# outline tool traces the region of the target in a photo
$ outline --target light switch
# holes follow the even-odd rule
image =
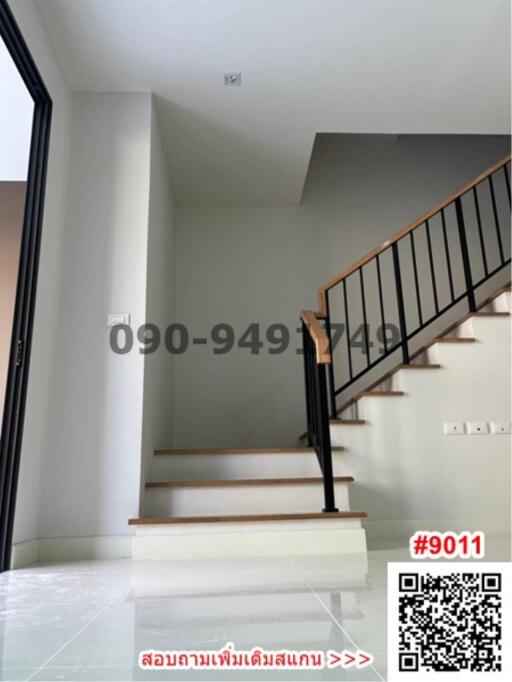
[[[444,422],[444,433],[447,435],[463,435],[465,432],[464,426],[464,422]]]
[[[468,422],[468,433],[471,435],[477,435],[488,434],[489,431],[487,422]]]
[[[511,422],[491,422],[491,427],[492,433],[496,435],[499,434],[510,434],[512,429],[511,428]]]
[[[119,325],[130,325],[130,314],[126,313],[109,313],[107,316],[107,327],[113,327]]]

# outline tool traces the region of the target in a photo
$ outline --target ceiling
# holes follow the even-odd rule
[[[294,204],[299,202],[316,133],[453,133],[504,134],[510,132],[510,10],[508,0],[36,0],[73,89],[88,91],[151,91],[157,95],[158,108],[178,204]],[[223,72],[242,72],[242,87],[224,87]]]

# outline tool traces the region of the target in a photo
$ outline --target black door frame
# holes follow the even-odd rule
[[[34,108],[19,267],[5,400],[1,434],[0,455],[0,572],[10,569],[14,520],[22,441],[35,305],[49,142],[52,106],[52,101],[6,0],[0,0],[0,34],[34,102]]]

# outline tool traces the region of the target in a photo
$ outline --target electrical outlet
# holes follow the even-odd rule
[[[444,422],[444,433],[447,435],[462,435],[465,433],[464,422]]]
[[[501,434],[510,434],[512,430],[510,422],[491,422],[491,427],[492,433],[496,435]]]
[[[471,435],[477,435],[488,434],[489,431],[487,422],[468,422],[468,433]]]

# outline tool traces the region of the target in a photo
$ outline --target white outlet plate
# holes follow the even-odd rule
[[[444,422],[444,433],[447,435],[464,435],[465,431],[464,422]]]
[[[488,434],[489,431],[487,422],[468,422],[468,433],[471,435],[477,435]]]
[[[113,327],[119,325],[130,325],[130,313],[108,313],[107,318],[107,327]]]
[[[491,429],[492,433],[496,435],[503,434],[510,434],[512,430],[510,422],[491,422]]]

